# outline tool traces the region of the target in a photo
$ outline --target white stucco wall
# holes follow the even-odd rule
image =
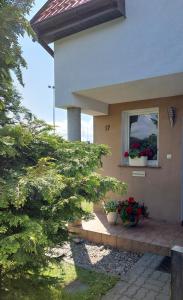
[[[56,95],[56,107],[81,106],[85,111],[89,110],[107,113],[107,104],[83,98],[72,94],[78,91],[143,79],[177,73],[183,72],[183,0],[126,0],[126,19],[119,18],[115,20],[78,33],[71,36],[55,42],[55,73]]]

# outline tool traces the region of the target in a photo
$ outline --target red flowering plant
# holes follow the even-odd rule
[[[130,150],[125,152],[124,155],[125,158],[128,158],[129,157],[133,159],[137,157],[141,157],[145,156],[149,159],[153,159],[152,158],[154,155],[153,150],[149,147],[146,146],[146,148],[143,144],[141,145],[140,143],[136,142],[131,145]]]
[[[128,198],[130,199],[124,201],[120,201],[118,207],[118,212],[121,218],[124,225],[129,226],[136,226],[139,222],[141,220],[148,217],[148,214],[147,209],[144,204],[140,204],[139,202],[135,201],[133,197]]]

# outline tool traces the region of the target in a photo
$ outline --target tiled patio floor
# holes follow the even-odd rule
[[[121,279],[114,288],[109,291],[106,295],[102,297],[102,300],[163,300],[170,300],[171,296],[171,284],[170,286],[171,278],[171,274],[165,273],[157,270],[157,268],[162,261],[163,257],[159,255],[147,253],[146,252],[136,264],[132,270],[127,274],[126,278]]]
[[[105,214],[100,213],[96,213],[94,219],[89,221],[83,221],[81,226],[71,227],[71,231],[76,233],[80,236],[90,241],[110,245],[117,248],[126,250],[130,251],[138,251],[143,253],[148,252],[154,253],[162,255],[170,255],[170,249],[175,245],[183,246],[183,227],[178,224],[170,224],[163,222],[157,221],[151,220],[153,219],[144,220],[142,224],[140,224],[136,227],[130,228],[124,228],[121,224],[117,225],[112,225],[108,224]]]

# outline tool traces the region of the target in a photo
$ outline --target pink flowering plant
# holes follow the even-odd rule
[[[147,208],[144,204],[144,203],[137,202],[133,197],[130,197],[128,200],[122,201],[118,203],[118,212],[120,216],[124,226],[136,226],[142,219],[147,218],[149,214],[148,213]]]
[[[133,143],[130,148],[130,150],[125,152],[124,155],[125,158],[128,158],[129,157],[133,159],[137,157],[139,157],[139,158],[144,156],[148,158],[148,159],[152,159],[152,158],[154,154],[152,149],[151,148],[151,147],[144,146],[143,144],[137,143]]]

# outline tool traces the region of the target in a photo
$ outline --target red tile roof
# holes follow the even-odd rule
[[[35,22],[40,22],[48,18],[56,15],[62,12],[64,12],[71,9],[86,3],[93,0],[49,0],[44,6],[42,11],[38,12],[37,18],[36,18]]]

